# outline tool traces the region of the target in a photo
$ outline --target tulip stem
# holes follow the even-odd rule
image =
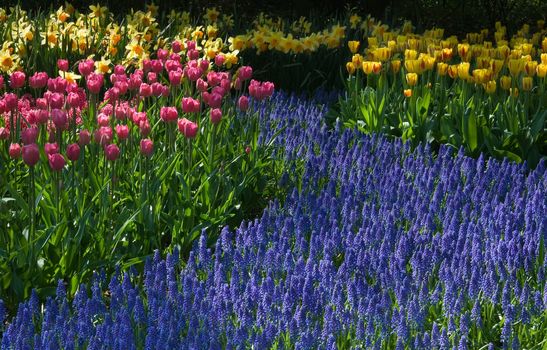
[[[30,227],[28,239],[29,245],[29,251],[31,267],[31,272],[35,265],[34,248],[35,224],[35,179],[34,168],[33,166],[29,168],[29,209]]]

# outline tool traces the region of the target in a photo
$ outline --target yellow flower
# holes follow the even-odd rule
[[[458,49],[458,53],[460,57],[464,62],[468,62],[470,58],[470,53],[469,48],[470,50],[469,44],[465,44],[458,44],[457,49]]]
[[[448,64],[443,62],[439,62],[437,65],[437,74],[440,76],[444,76],[447,74],[448,70]]]
[[[358,54],[354,54],[352,57],[352,63],[357,67],[361,67],[362,65],[363,60],[364,62],[362,55]]]
[[[500,84],[502,89],[507,90],[511,89],[512,79],[510,76],[502,76],[500,79]]]
[[[525,71],[528,76],[533,77],[536,73],[536,69],[538,65],[538,62],[536,61],[529,61],[525,63],[524,68]]]
[[[238,59],[237,54],[240,52],[237,50],[232,51],[234,52],[227,53],[223,56],[225,56],[225,62],[224,64],[229,70],[233,64],[234,65],[238,63]]]
[[[483,84],[483,86],[487,94],[492,94],[496,92],[497,85],[495,80],[491,80]]]
[[[470,78],[469,72],[470,64],[469,62],[461,62],[457,67],[457,73],[459,78],[462,79],[466,79]]]
[[[146,5],[146,11],[150,13],[153,17],[157,16],[159,7],[152,2],[152,3]]]
[[[380,72],[382,66],[381,62],[368,61],[364,61],[362,64],[362,69],[365,74],[367,74],[367,75],[372,73],[377,74]]]
[[[371,48],[377,47],[378,45],[377,38],[375,37],[369,37],[367,38],[368,46]]]
[[[525,61],[519,58],[517,59],[510,59],[508,62],[508,67],[511,75],[513,76],[517,76],[524,68]]]
[[[354,64],[352,63],[354,62],[347,62],[346,65],[346,70],[348,71],[349,75],[353,75],[354,74],[356,69]]]
[[[206,9],[206,13],[203,18],[211,23],[212,23],[216,22],[220,13],[221,12],[217,11],[216,7],[212,7],[214,8],[210,8]]]
[[[415,73],[420,74],[424,71],[425,67],[424,62],[421,60],[413,59],[411,60],[405,60],[404,64],[407,71],[411,73]]]
[[[348,44],[349,49],[352,54],[354,54],[359,51],[360,42],[358,41],[349,41]]]
[[[4,49],[0,51],[0,70],[6,72],[10,72],[11,70],[14,66],[15,57],[11,55],[11,54],[8,49]]]
[[[475,83],[480,84],[485,83],[491,80],[492,76],[492,71],[489,69],[477,69],[473,70],[473,79]]]
[[[490,67],[493,72],[493,73],[496,77],[500,72],[503,67],[504,63],[504,61],[503,60],[493,59],[490,62]]]
[[[70,14],[64,11],[63,7],[61,6],[56,12],[56,16],[59,21],[59,22],[64,23],[70,16]]]
[[[77,80],[81,78],[81,76],[71,72],[66,72],[59,70],[59,75],[65,79],[69,84],[76,83],[76,79]]]
[[[405,89],[404,88],[403,93],[406,98],[410,98],[412,95],[412,89]]]
[[[414,60],[416,59],[418,54],[416,50],[414,50],[406,49],[404,53],[405,57],[405,60]]]
[[[536,69],[538,77],[543,78],[547,75],[547,65],[546,63],[542,63],[538,65]]]
[[[247,40],[248,40],[247,37],[246,37],[242,35],[237,35],[239,36],[227,38],[229,43],[230,43],[229,50],[231,51],[238,50],[242,50],[244,47]]]
[[[361,21],[362,19],[359,15],[355,14],[352,14],[349,19],[351,29],[356,29],[358,25]]]
[[[112,60],[105,60],[103,57],[100,61],[96,61],[95,63],[96,73],[103,74],[110,73],[111,69],[110,67],[111,61]]]
[[[373,51],[373,53],[374,59],[379,61],[383,62],[388,61],[391,56],[391,49],[384,47],[380,48],[378,48]]]
[[[522,78],[522,89],[525,91],[529,91],[532,89],[533,85],[533,78],[529,76],[527,76]]]
[[[105,6],[106,7],[101,7],[100,4],[96,4],[98,5],[90,5],[89,8],[92,12],[89,16],[91,18],[101,18],[105,16],[108,10],[109,9]]]
[[[399,72],[401,65],[401,61],[399,60],[392,60],[390,65],[391,69],[391,71],[395,74]]]
[[[410,86],[414,86],[417,84],[418,76],[416,73],[407,73],[406,76],[406,80],[408,85]]]

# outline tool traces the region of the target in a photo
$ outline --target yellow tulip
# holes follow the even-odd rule
[[[378,45],[377,38],[375,37],[369,37],[367,38],[368,46],[372,48],[374,47],[377,47]]]
[[[542,51],[545,53],[547,53],[547,37],[545,37],[542,42]]]
[[[513,76],[517,76],[524,68],[524,63],[525,63],[522,59],[518,58],[520,59],[511,59],[508,61],[508,65],[510,73]]]
[[[490,67],[493,72],[494,75],[497,76],[501,70],[504,64],[504,61],[502,60],[492,59],[490,63]]]
[[[359,51],[360,43],[359,41],[350,41],[349,40],[348,45],[350,52],[354,54]]]
[[[475,83],[480,84],[488,82],[491,78],[492,76],[492,72],[488,69],[477,69],[473,70],[473,79]]]
[[[543,78],[547,75],[547,65],[546,63],[542,63],[537,66],[536,70],[538,77]]]
[[[512,78],[509,76],[502,76],[500,79],[500,84],[502,89],[507,90],[508,90],[511,88]]]
[[[418,76],[416,73],[407,73],[406,76],[406,80],[408,85],[410,86],[414,86],[417,84]]]
[[[495,80],[491,80],[491,81],[486,82],[483,86],[487,94],[492,94],[496,92],[496,89],[497,85]]]
[[[449,65],[447,71],[448,71],[448,75],[453,79],[457,78],[458,76],[458,65]]]
[[[470,64],[469,62],[461,62],[457,67],[458,77],[461,79],[465,79],[470,78],[469,72]]]
[[[360,67],[362,66],[363,58],[360,54],[354,54],[352,57],[352,63],[353,63],[355,67]]]
[[[353,75],[354,74],[356,69],[354,64],[352,63],[354,62],[347,62],[346,64],[346,68],[349,74],[349,75]]]
[[[533,78],[528,76],[522,78],[522,89],[525,91],[529,91],[532,89],[533,85]]]
[[[462,60],[466,62],[469,61],[469,44],[465,44],[458,44],[457,48],[459,56],[460,56]]]
[[[490,57],[482,56],[480,56],[476,58],[476,65],[478,69],[490,68]]]
[[[404,54],[405,56],[405,60],[414,60],[416,59],[418,54],[416,50],[406,49]]]
[[[439,62],[437,65],[437,74],[440,76],[444,76],[447,74],[448,70],[448,64],[447,64],[443,62]]]
[[[536,69],[538,65],[538,62],[536,61],[530,61],[525,63],[524,69],[527,75],[531,77],[533,77],[536,73]]]
[[[547,53],[542,53],[540,57],[541,59],[541,63],[543,64],[547,64]]]
[[[415,60],[405,60],[404,64],[407,71],[411,73],[416,73],[421,74],[425,68],[423,65],[424,62],[422,60],[418,60],[414,59]]]
[[[442,51],[442,60],[445,61],[450,61],[452,58],[453,54],[453,50],[450,48],[443,48]]]
[[[401,65],[401,61],[399,60],[392,60],[391,63],[391,71],[394,73],[398,73],[400,69]]]
[[[406,98],[410,98],[412,95],[412,89],[405,89],[404,88],[403,93]]]
[[[391,56],[391,49],[384,47],[380,48],[378,48],[373,51],[373,53],[374,59],[379,61],[384,62],[388,60]]]
[[[518,88],[514,87],[516,88],[510,88],[509,91],[511,96],[516,98],[517,96],[518,98],[519,92]]]

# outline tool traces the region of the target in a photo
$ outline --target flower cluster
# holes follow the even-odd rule
[[[293,115],[282,137],[294,137],[301,145],[288,145],[287,153],[299,153],[306,163],[300,191],[293,190],[282,205],[275,201],[260,218],[244,224],[234,232],[225,227],[213,250],[208,249],[204,233],[183,265],[176,252],[162,261],[158,252],[146,265],[140,289],[136,273],[115,274],[108,284],[104,278],[95,278],[90,294],[84,284],[70,304],[61,282],[55,299],[48,299],[42,313],[35,296],[20,306],[17,316],[7,327],[2,340],[3,348],[30,346],[38,348],[78,346],[124,348],[223,348],[355,348],[462,348],[501,345],[514,348],[542,341],[526,329],[546,330],[541,318],[547,307],[545,277],[546,199],[545,162],[528,174],[525,167],[507,162],[475,160],[442,148],[436,160],[428,149],[411,150],[407,145],[349,131],[327,131],[316,121],[322,115],[312,103],[295,104],[278,94],[270,123],[281,123],[289,108]],[[300,123],[310,123],[307,130]]]

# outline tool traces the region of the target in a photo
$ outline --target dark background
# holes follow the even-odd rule
[[[272,15],[278,15],[291,19],[304,15],[324,16],[343,15],[347,8],[355,8],[359,14],[369,14],[385,23],[398,26],[405,19],[410,19],[419,31],[436,26],[445,28],[445,35],[461,35],[468,32],[479,31],[485,27],[493,28],[495,21],[499,20],[508,27],[510,35],[524,23],[535,24],[536,19],[544,19],[547,14],[547,0],[415,0],[411,1],[391,0],[342,0],[338,1],[316,0],[261,0],[257,1],[245,0],[223,0],[207,1],[185,0],[155,0],[155,4],[160,6],[160,10],[182,9],[189,10],[200,15],[204,7],[216,6],[238,16],[236,20],[243,22],[248,18],[254,17],[258,12],[263,11]],[[131,8],[138,9],[144,8],[145,1],[117,0],[88,1],[82,0],[70,1],[76,8],[88,11],[87,7],[91,4],[99,2],[107,6],[114,14],[122,15]],[[0,2],[0,6],[8,6],[19,3],[27,10],[47,9],[51,6],[58,8],[65,1],[5,0]]]

